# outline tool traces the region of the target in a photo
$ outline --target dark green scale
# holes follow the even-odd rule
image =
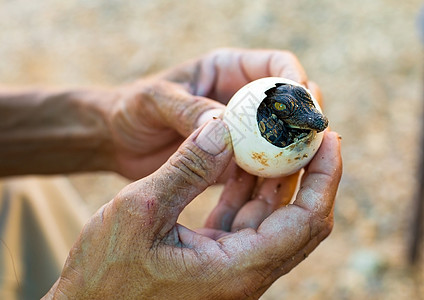
[[[276,115],[271,113],[271,114],[264,115],[258,123],[260,131],[262,136],[274,145],[280,147],[284,147],[291,143],[286,138],[288,131],[285,126],[283,121],[279,119]]]
[[[265,92],[266,96],[259,106],[257,112],[257,121],[262,137],[274,145],[283,148],[307,136],[313,130],[319,132],[325,129],[328,125],[328,120],[316,108],[308,92],[302,87],[289,84],[276,83],[276,86],[270,89]]]

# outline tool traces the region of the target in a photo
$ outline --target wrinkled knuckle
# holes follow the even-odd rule
[[[187,128],[185,128],[186,132],[189,133],[194,129],[193,126],[194,120],[202,109],[204,109],[204,103],[201,98],[195,96],[181,95],[176,93],[174,96],[174,104],[169,108],[173,111],[172,113],[173,117],[177,120],[186,121],[180,123],[182,124],[186,123]]]
[[[174,169],[178,177],[184,181],[197,186],[207,186],[210,184],[208,180],[211,167],[208,163],[208,155],[204,152],[196,148],[193,149],[188,147],[186,147],[178,150],[177,154],[170,159],[170,167]]]
[[[162,107],[168,107],[168,105],[175,102],[170,100],[178,100],[178,96],[179,97],[183,97],[185,94],[181,91],[185,91],[180,84],[166,80],[160,79],[149,79],[144,85],[142,89],[145,98],[152,100],[159,103],[158,108],[161,109]],[[167,105],[162,105],[162,103],[167,104]],[[177,99],[172,99],[176,97]]]

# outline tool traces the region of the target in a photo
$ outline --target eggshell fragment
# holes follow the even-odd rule
[[[309,163],[317,151],[321,143],[323,136],[323,132],[311,131],[310,134],[296,142],[283,148],[275,146],[262,137],[259,129],[256,117],[258,107],[266,96],[265,92],[276,85],[276,83],[285,83],[302,87],[310,94],[316,108],[321,111],[320,106],[309,90],[298,83],[284,78],[274,77],[267,77],[252,82],[246,85],[236,92],[229,102],[224,113],[223,119],[229,128],[233,145],[235,159],[238,165],[249,173],[262,177],[271,178],[288,175],[296,172]]]

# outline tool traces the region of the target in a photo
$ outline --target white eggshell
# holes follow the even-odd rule
[[[295,143],[283,148],[278,147],[273,145],[261,136],[257,122],[256,116],[258,107],[266,96],[265,91],[275,86],[276,83],[284,83],[304,87],[298,83],[284,78],[274,77],[267,77],[251,82],[240,89],[230,100],[224,113],[223,119],[229,128],[233,145],[235,158],[238,165],[249,173],[262,177],[273,178],[288,175],[294,173],[302,168],[309,163],[320,146],[323,136],[323,132],[317,133],[313,131],[309,135]],[[319,104],[310,92],[305,88],[310,95],[317,109],[321,111]]]

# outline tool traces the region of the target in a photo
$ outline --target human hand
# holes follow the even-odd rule
[[[90,219],[70,252],[61,276],[46,297],[86,299],[100,298],[129,299],[227,299],[258,298],[278,278],[288,272],[306,257],[328,235],[332,228],[334,200],[341,175],[341,161],[339,140],[336,133],[326,132],[322,145],[306,170],[294,203],[275,209],[270,214],[266,209],[259,216],[244,208],[255,201],[245,201],[248,197],[245,190],[239,192],[233,188],[243,184],[238,179],[230,180],[222,197],[233,198],[237,214],[229,217],[230,230],[214,222],[222,216],[216,212],[208,222],[216,225],[193,231],[175,222],[179,214],[190,201],[218,178],[231,160],[232,155],[228,131],[221,120],[212,120],[197,130],[181,145],[176,153],[155,173],[126,187],[110,202],[104,206]],[[277,203],[283,198],[291,198],[282,180],[265,182],[256,194],[262,195],[264,202]]]
[[[221,49],[213,52],[151,77],[120,88],[116,94],[114,104],[106,118],[113,137],[114,148],[112,161],[117,162],[110,168],[131,179],[136,179],[146,176],[154,171],[165,162],[191,132],[213,116],[219,116],[230,98],[236,91],[249,82],[259,78],[270,76],[278,76],[287,78],[307,85],[307,80],[305,72],[295,56],[286,51],[262,50]]]

